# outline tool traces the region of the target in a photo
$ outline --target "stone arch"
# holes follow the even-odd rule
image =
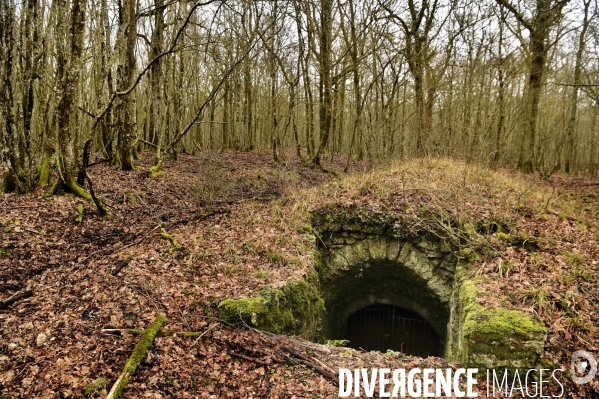
[[[321,290],[327,309],[326,319],[323,326],[325,335],[335,339],[343,339],[345,335],[345,321],[358,310],[377,303],[392,305],[416,312],[431,324],[441,338],[441,347],[445,349],[445,341],[450,315],[450,304],[453,287],[456,259],[440,242],[433,242],[421,238],[412,240],[384,235],[367,235],[356,232],[342,232],[323,241],[322,249]]]

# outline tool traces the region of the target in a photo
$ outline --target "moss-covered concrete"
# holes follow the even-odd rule
[[[302,280],[294,281],[288,283],[279,289],[264,288],[259,296],[245,299],[227,299],[219,304],[219,313],[221,318],[230,322],[243,322],[249,325],[263,330],[281,334],[293,334],[302,336],[308,339],[318,339],[320,334],[320,321],[324,308],[324,302],[319,294],[317,273],[311,273]]]
[[[459,350],[453,354],[456,359],[469,366],[485,370],[489,368],[527,369],[535,367],[539,356],[543,349],[547,334],[547,330],[542,322],[520,311],[501,308],[491,308],[485,307],[476,301],[479,294],[479,290],[476,285],[476,280],[470,280],[460,277],[461,283],[456,286],[458,301],[453,304],[454,310],[459,317],[454,326],[458,335],[456,345],[459,341]]]

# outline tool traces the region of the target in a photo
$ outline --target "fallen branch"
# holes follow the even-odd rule
[[[320,366],[314,363],[312,359],[302,354],[297,350],[285,344],[285,337],[275,334],[249,327],[249,330],[254,332],[258,335],[262,337],[262,342],[258,345],[267,345],[276,349],[271,353],[265,351],[260,348],[253,348],[247,347],[238,342],[237,345],[246,351],[264,355],[269,359],[273,360],[279,363],[301,364],[313,370],[333,382],[337,381],[336,375],[331,371],[330,367],[319,361]],[[264,360],[242,355],[229,351],[231,355],[255,362],[261,364],[265,364]]]
[[[326,378],[334,382],[337,381],[337,377],[332,373],[316,365],[310,361],[303,360],[301,359],[295,359],[290,357],[292,356],[289,356],[289,358],[294,360],[294,361],[307,367],[317,372]]]
[[[136,245],[141,242],[145,239],[149,237],[149,234],[160,227],[160,225],[157,225],[148,232],[142,231],[137,234],[140,238],[129,243],[125,245],[113,248],[112,254],[117,251],[121,251],[132,246]],[[101,248],[97,250],[78,260],[78,263],[82,263],[93,256],[99,253],[105,254],[111,249]],[[65,244],[60,244],[61,246]],[[60,245],[56,244],[54,245]]]
[[[113,386],[106,399],[117,399],[128,383],[130,379],[134,374],[139,364],[145,357],[147,352],[152,345],[154,339],[162,326],[166,321],[166,317],[163,315],[159,315],[148,329],[144,330],[140,340],[134,349],[125,365],[121,374]]]
[[[2,309],[6,308],[15,302],[20,300],[23,299],[33,296],[33,291],[26,291],[22,293],[14,296],[0,303],[0,309]]]
[[[205,331],[196,332],[192,331],[160,331],[155,335],[160,337],[167,336],[174,336],[188,338],[200,338],[206,334],[209,330]],[[120,329],[117,328],[113,329],[102,329],[101,332],[107,334],[115,334],[120,335],[124,333],[135,335],[143,335],[146,330],[132,329]]]
[[[180,250],[184,250],[185,248],[171,235],[163,228],[161,228],[161,237],[166,240],[167,240],[173,245],[173,249],[177,251]]]
[[[552,215],[571,221],[582,223],[582,224],[586,224],[584,220],[581,219],[574,216],[558,212],[550,209],[546,209],[545,212]]]
[[[132,257],[133,256],[129,255],[119,263],[111,273],[112,276],[116,276],[123,268],[129,264],[132,259]]]
[[[137,140],[142,143],[155,148],[157,148],[159,147],[155,144],[147,141],[140,138],[137,139]]]
[[[330,367],[317,359],[313,359],[308,356],[301,353],[302,349],[296,349],[289,345],[285,337],[252,328],[247,328],[256,337],[260,337],[260,342],[254,342],[252,346],[238,342],[232,343],[230,340],[213,337],[215,339],[224,343],[228,348],[228,355],[263,365],[272,365],[272,363],[285,364],[300,364],[315,371],[331,381],[336,382],[337,377]],[[183,331],[160,331],[155,335],[160,336],[173,336],[193,338],[199,339],[208,333],[212,327],[203,332]],[[100,330],[103,333],[120,335],[124,333],[135,335],[143,335],[146,330],[118,328],[108,328]],[[239,351],[245,352],[254,355],[250,356],[239,353]],[[215,320],[222,323],[222,320],[217,319]],[[233,347],[238,350],[236,352]]]

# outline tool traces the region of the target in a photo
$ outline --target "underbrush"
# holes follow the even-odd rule
[[[212,161],[206,161],[201,164],[196,178],[193,183],[193,189],[197,209],[202,210],[216,206],[229,204],[240,201],[252,200],[261,201],[270,200],[289,195],[299,183],[300,178],[297,172],[281,167],[261,167],[242,170],[223,163]]]

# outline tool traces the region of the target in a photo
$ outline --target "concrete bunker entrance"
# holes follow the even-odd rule
[[[328,339],[349,340],[349,347],[386,352],[390,350],[418,356],[441,356],[445,354],[449,334],[447,330],[451,315],[450,302],[453,288],[456,259],[449,250],[443,251],[441,242],[432,242],[421,239],[405,240],[388,236],[365,236],[361,239],[342,233],[340,237],[325,241],[321,249],[323,264],[321,272],[321,293],[325,303],[324,334]]]
[[[477,277],[468,278],[468,265],[458,265],[458,259],[443,239],[433,234],[416,235],[411,231],[406,233],[390,227],[384,228],[361,223],[337,224],[325,217],[325,223],[316,223],[318,252],[314,254],[314,273],[309,273],[301,280],[289,282],[279,289],[265,288],[258,297],[226,300],[219,305],[219,313],[222,318],[234,322],[242,320],[258,328],[278,333],[293,333],[309,339],[350,340],[350,345],[370,350],[392,350],[422,356],[436,354],[450,361],[457,361],[468,367],[487,369],[491,368],[528,369],[536,367],[540,354],[544,349],[548,331],[542,321],[519,310],[486,306],[478,301],[479,290]],[[391,337],[401,319],[420,325],[415,333],[422,338],[421,342],[411,342],[405,336]],[[380,342],[375,341],[373,336],[381,336]],[[381,317],[384,322],[377,322],[375,317]],[[471,254],[462,249],[462,255]]]
[[[347,319],[346,336],[349,341],[349,346],[356,349],[374,350],[384,352],[388,350],[396,351],[409,355],[422,357],[439,356],[440,336],[426,320],[416,313],[393,305],[375,304],[358,310]]]

